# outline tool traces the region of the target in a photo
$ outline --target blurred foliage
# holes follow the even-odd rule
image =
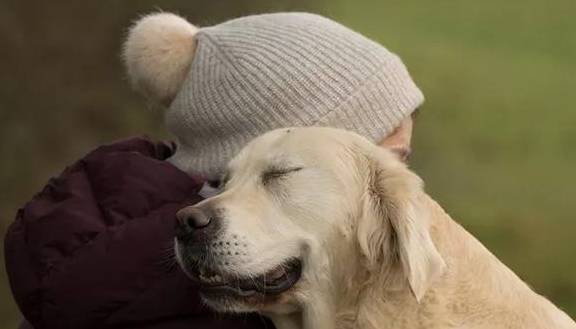
[[[574,109],[576,78],[576,2],[572,0],[553,0],[545,2],[534,0],[483,1],[461,0],[357,0],[308,1],[226,0],[198,1],[191,0],[89,1],[31,1],[5,0],[0,3],[0,159],[0,232],[4,232],[14,216],[16,209],[41,188],[46,180],[94,146],[127,136],[146,134],[156,138],[168,138],[163,129],[161,112],[151,108],[130,90],[118,55],[127,26],[141,14],[156,10],[176,11],[202,27],[244,14],[288,10],[314,11],[328,15],[379,41],[400,55],[427,96],[416,126],[413,167],[426,180],[428,191],[461,223],[534,288],[550,298],[572,316],[576,315],[576,243],[572,236],[576,231],[575,173],[576,163],[576,113]],[[10,295],[3,267],[0,271],[0,328],[16,328],[19,316]]]

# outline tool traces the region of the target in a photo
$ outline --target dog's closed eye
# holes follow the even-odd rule
[[[299,171],[303,169],[302,167],[285,167],[287,168],[279,167],[271,167],[262,174],[262,184],[267,185],[274,181],[285,177],[292,173]]]
[[[208,180],[204,183],[201,189],[198,194],[204,198],[210,198],[216,196],[222,192],[230,177],[228,173],[227,173],[218,179],[214,179]]]

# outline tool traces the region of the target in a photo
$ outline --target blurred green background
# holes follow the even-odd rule
[[[166,138],[160,111],[149,106],[129,89],[119,57],[121,43],[129,23],[143,13],[161,9],[180,13],[198,25],[207,25],[244,14],[286,10],[312,11],[330,16],[379,41],[402,56],[427,98],[416,124],[413,166],[427,183],[427,190],[460,222],[533,287],[550,298],[572,316],[576,316],[576,173],[576,94],[576,0],[486,0],[482,1],[462,0],[411,1],[405,0],[278,0],[223,0],[201,1],[188,0],[94,1],[34,1],[3,0],[0,5],[0,228],[3,235],[18,208],[66,165],[97,145],[136,134],[146,134],[156,138]],[[3,265],[0,271],[0,328],[15,328],[20,316],[11,296]]]

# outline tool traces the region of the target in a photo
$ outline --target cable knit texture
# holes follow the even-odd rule
[[[281,127],[318,125],[349,129],[377,142],[393,131],[396,126],[423,102],[423,95],[413,81],[399,57],[377,43],[325,17],[303,13],[278,13],[242,17],[213,26],[201,28],[196,35],[196,49],[189,73],[167,112],[167,125],[178,139],[179,148],[170,161],[182,170],[211,177],[220,173],[227,162],[251,139],[267,131]]]

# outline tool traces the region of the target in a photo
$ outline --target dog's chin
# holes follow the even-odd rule
[[[261,311],[265,309],[277,308],[281,313],[290,311],[290,307],[282,304],[286,300],[285,295],[294,288],[302,276],[302,262],[296,257],[285,261],[270,270],[263,273],[252,273],[243,276],[236,273],[229,273],[197,264],[186,269],[186,271],[192,279],[198,283],[201,296],[205,303],[212,308],[221,312],[244,312]]]

